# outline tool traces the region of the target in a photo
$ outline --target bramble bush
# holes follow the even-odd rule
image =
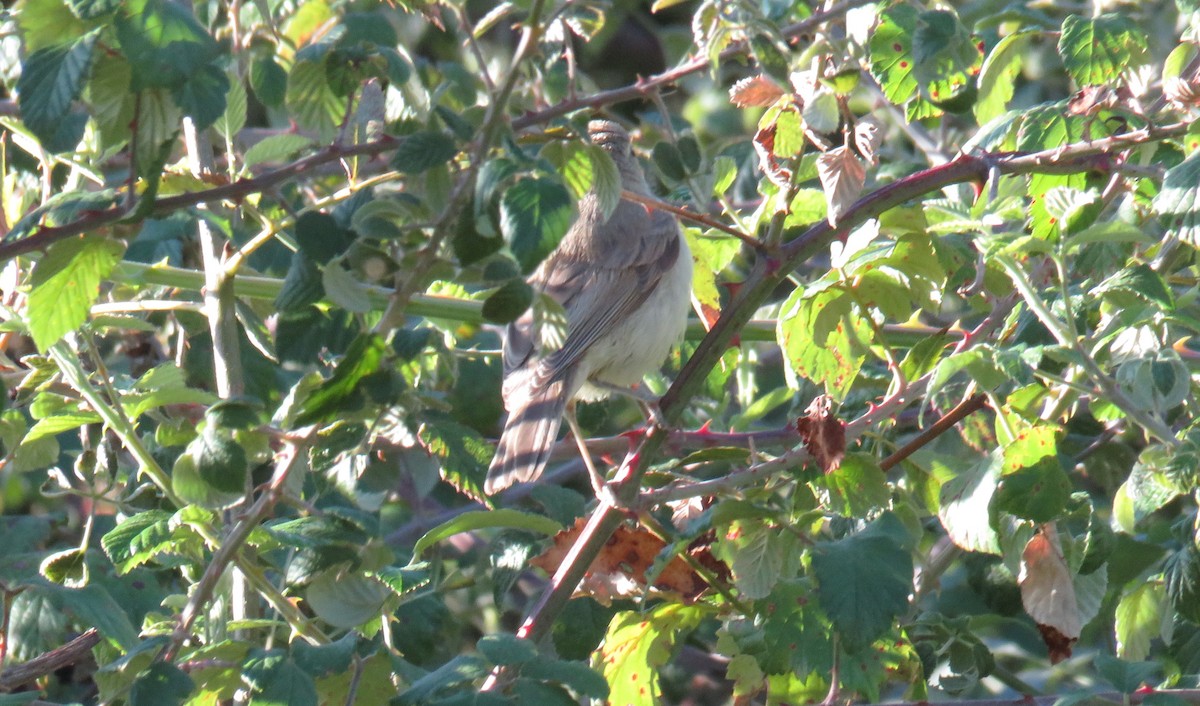
[[[1195,0],[1077,3],[658,0],[650,7],[630,2],[373,0],[23,0],[4,12],[0,169],[0,377],[7,392],[0,416],[0,703],[218,704],[785,703],[1035,697],[1039,705],[1102,701],[1170,706],[1200,702],[1200,430],[1197,421],[1200,215],[1200,7]],[[481,488],[501,419],[498,330],[533,306],[550,328],[563,312],[524,281],[570,227],[578,198],[591,189],[610,207],[625,197],[612,160],[584,137],[596,114],[626,122],[658,196],[640,201],[679,216],[696,265],[687,341],[642,387],[661,399],[653,422],[628,398],[580,406],[580,421],[611,482],[598,501],[569,439],[543,482],[486,498]]]

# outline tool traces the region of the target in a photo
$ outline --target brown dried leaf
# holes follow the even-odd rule
[[[606,543],[584,576],[577,593],[591,596],[606,605],[615,598],[630,598],[642,595],[646,591],[647,572],[666,545],[663,541],[644,529],[621,526]],[[652,585],[656,589],[679,594],[683,600],[691,602],[708,587],[702,578],[680,557],[676,556],[662,570]],[[530,560],[530,564],[551,574],[555,572],[579,537],[586,522],[585,518],[580,518],[574,526],[557,534],[546,551]]]
[[[806,410],[807,416],[797,420],[796,427],[807,449],[826,474],[839,468],[845,452],[845,424],[832,414],[832,398],[826,395],[822,395],[815,398]]]
[[[850,149],[843,145],[818,156],[816,160],[818,175],[826,196],[828,211],[828,220],[831,226],[837,226],[837,220],[858,198],[865,184],[866,172],[864,164]]]
[[[882,139],[882,132],[876,122],[869,118],[863,118],[856,123],[854,129],[854,141],[858,154],[872,165],[878,164],[878,156],[877,151]]]
[[[732,86],[729,92],[731,102],[738,108],[757,107],[769,107],[775,104],[784,94],[785,90],[769,77],[763,74],[759,74],[741,79]]]
[[[759,128],[755,135],[753,142],[755,151],[759,158],[760,167],[765,175],[773,182],[781,187],[785,188],[791,183],[792,173],[786,165],[786,161],[776,157],[774,149],[776,128],[773,123]]]
[[[1102,108],[1111,108],[1117,105],[1119,99],[1117,91],[1111,87],[1098,85],[1094,86],[1087,86],[1076,92],[1069,101],[1067,106],[1068,114],[1077,116],[1094,114]]]
[[[1027,544],[1023,551],[1018,581],[1025,610],[1035,620],[1047,646],[1052,663],[1057,663],[1071,655],[1071,647],[1078,639],[1082,627],[1071,572],[1064,559],[1055,524],[1051,522],[1042,526],[1039,531]]]

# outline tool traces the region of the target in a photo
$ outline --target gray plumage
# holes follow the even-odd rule
[[[629,387],[662,363],[672,346],[682,338],[690,299],[692,260],[674,216],[623,199],[606,222],[597,196],[590,192],[580,200],[578,217],[557,248],[529,279],[530,285],[561,304],[567,317],[567,337],[558,350],[541,350],[532,309],[508,326],[505,337],[503,397],[509,416],[486,479],[485,492],[493,494],[513,484],[535,480],[543,472],[554,444],[567,403],[573,399],[597,400],[608,395],[611,387]],[[608,120],[589,123],[589,138],[611,154],[627,191],[650,194],[625,128]]]

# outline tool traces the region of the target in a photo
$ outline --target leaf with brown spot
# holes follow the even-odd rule
[[[797,419],[796,428],[807,449],[826,474],[836,469],[840,466],[845,453],[845,424],[832,413],[833,399],[827,395],[821,395],[813,399],[806,411],[808,416]]]

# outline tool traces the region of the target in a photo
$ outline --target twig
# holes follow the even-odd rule
[[[898,464],[912,454],[952,427],[967,416],[987,406],[987,395],[977,394],[962,402],[913,439],[881,461],[879,469],[886,471]]]
[[[1008,274],[1018,292],[1022,295],[1030,309],[1060,344],[1073,350],[1080,357],[1080,365],[1096,387],[1103,392],[1104,396],[1151,435],[1167,446],[1177,447],[1180,443],[1170,428],[1161,420],[1138,407],[1099,366],[1089,353],[1084,349],[1077,336],[1071,334],[1066,325],[1051,312],[1019,266],[1006,256],[999,256],[994,259]]]
[[[513,129],[518,131],[553,119],[584,108],[595,108],[649,95],[665,86],[673,85],[683,78],[708,69],[712,63],[706,58],[695,58],[673,69],[627,86],[599,92],[590,96],[568,99],[548,108],[529,113],[513,121]],[[869,4],[870,0],[847,0],[832,6],[782,30],[784,38],[792,39],[812,31],[823,24],[844,14],[849,10]],[[717,55],[720,62],[746,54],[748,50],[747,42],[737,42]]]
[[[274,474],[267,487],[254,504],[223,539],[219,547],[215,552],[199,582],[194,587],[187,603],[180,614],[179,623],[170,647],[163,653],[163,660],[171,661],[190,634],[191,627],[201,610],[211,597],[218,581],[227,568],[234,560],[242,546],[252,532],[270,512],[281,497],[288,478],[305,454],[305,448],[297,445],[289,445],[285,457],[277,462]],[[324,638],[310,631],[305,636],[320,642]],[[300,626],[292,625],[294,629],[300,630]]]
[[[760,253],[765,253],[766,247],[757,239],[733,227],[720,222],[708,216],[685,209],[666,202],[649,195],[637,193],[623,189],[620,194],[623,199],[634,202],[653,209],[670,213],[680,218],[694,222],[726,233],[735,237],[751,248]]]
[[[12,666],[0,673],[0,692],[7,692],[77,662],[89,653],[91,649],[102,640],[97,628],[90,628],[66,644],[56,648],[23,663]]]

